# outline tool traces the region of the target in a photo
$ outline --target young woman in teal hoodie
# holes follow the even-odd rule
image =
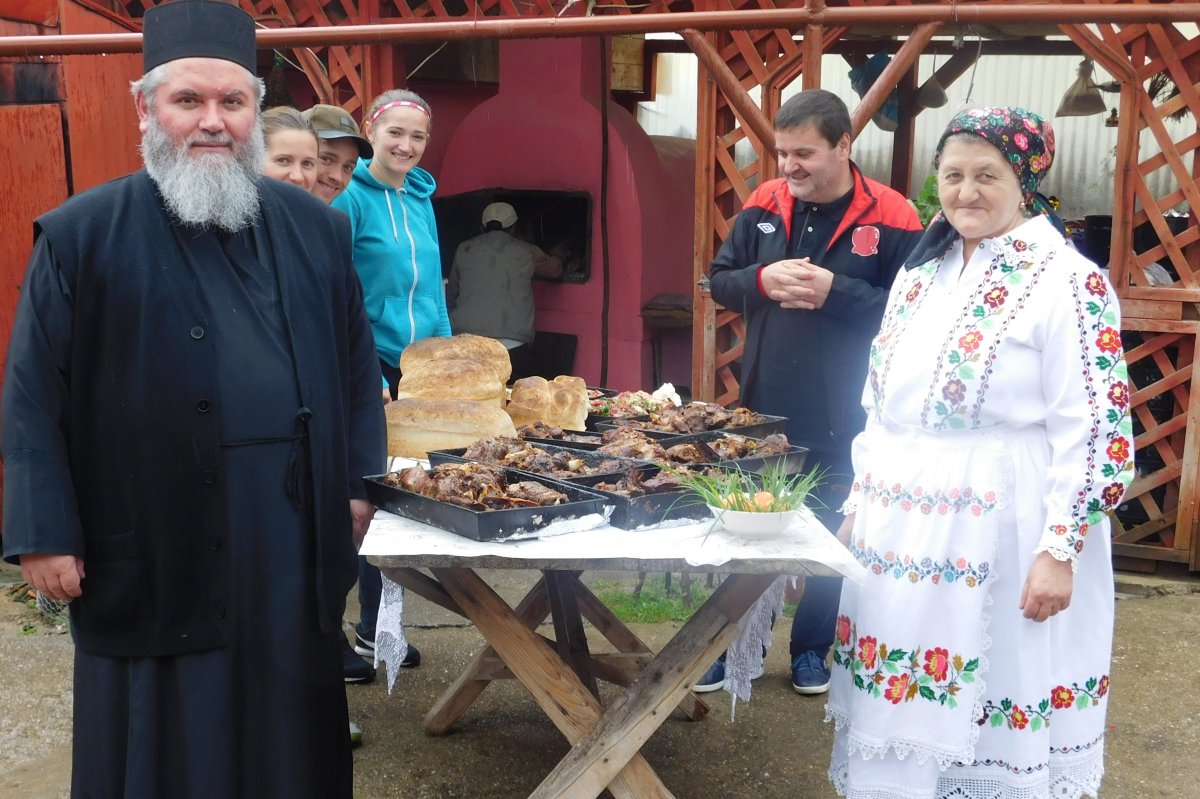
[[[436,225],[430,199],[437,185],[432,175],[418,166],[430,136],[431,118],[429,104],[413,92],[389,89],[374,100],[365,119],[365,132],[375,151],[372,159],[360,159],[348,187],[331,205],[349,214],[354,241],[353,260],[363,287],[364,299],[389,395],[395,396],[400,354],[411,343],[430,336],[449,336],[451,332],[444,294]]]
[[[360,159],[348,186],[331,204],[349,215],[352,227],[354,264],[363,287],[366,310],[372,326],[384,382],[383,401],[396,397],[401,352],[410,344],[425,337],[451,335],[443,285],[436,224],[430,199],[437,185],[431,174],[417,166],[428,143],[432,117],[428,103],[411,91],[389,89],[374,100],[364,120],[365,133],[375,152],[370,160]],[[378,569],[359,557],[360,620],[356,626],[355,652],[373,658],[382,579]],[[410,644],[400,666],[414,667],[420,664],[420,652]]]

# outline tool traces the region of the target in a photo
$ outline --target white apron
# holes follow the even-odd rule
[[[983,241],[964,269],[958,243],[942,259],[900,274],[872,352],[867,429],[855,442],[855,488],[845,510],[856,512],[851,549],[869,573],[862,586],[846,582],[835,636],[828,715],[837,726],[830,776],[840,794],[863,799],[956,797],[968,799],[1095,796],[1101,780],[1113,618],[1113,592],[1107,515],[1133,474],[1127,388],[1119,345],[1116,303],[1097,269],[1068,248],[1043,219],[1034,219],[1000,239]],[[1041,550],[1073,563],[1075,574],[1071,606],[1042,624],[1024,619],[1018,607],[1026,573]]]

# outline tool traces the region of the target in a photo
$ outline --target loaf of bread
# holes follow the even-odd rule
[[[422,398],[407,398],[394,401],[385,406],[388,438],[388,455],[394,457],[425,458],[428,451],[433,450],[466,447],[481,439],[496,436],[516,436],[515,428],[509,416],[499,407],[463,400],[437,400]]]
[[[419,362],[404,371],[398,386],[397,399],[422,398],[444,400],[458,399],[484,403],[498,409],[503,409],[505,401],[505,385],[497,376],[492,365],[469,359],[445,359]]]
[[[448,360],[465,360],[491,367],[500,383],[505,385],[511,375],[511,363],[507,349],[498,340],[471,334],[459,334],[448,337],[433,337],[420,340],[406,347],[401,355],[399,366],[402,373],[406,375],[423,364]]]
[[[511,363],[506,348],[494,339],[468,334],[461,334],[456,336],[427,338],[412,344],[403,351],[400,360],[401,377],[396,398],[463,399],[486,403],[502,410],[506,401],[505,384],[511,372]]]
[[[519,379],[513,384],[510,401],[505,409],[515,425],[532,424],[538,422],[566,429],[583,430],[589,406],[587,388],[583,377],[560,375],[552,381],[536,376]]]

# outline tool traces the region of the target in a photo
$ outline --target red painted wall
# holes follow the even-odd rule
[[[468,112],[453,132],[440,163],[427,152],[426,162],[438,178],[441,197],[489,188],[587,191],[593,199],[591,277],[586,284],[536,283],[537,329],[579,336],[574,372],[594,384],[600,382],[604,247],[601,226],[600,199],[602,138],[600,108],[599,41],[559,39],[527,41],[507,40],[500,43],[500,91]],[[611,100],[608,104],[608,257],[610,272],[608,386],[624,389],[645,388],[650,382],[650,334],[640,315],[643,303],[659,291],[690,292],[694,174],[681,179],[679,169],[665,169],[654,144],[629,113]],[[442,99],[434,106],[435,140],[443,132]]]
[[[61,69],[70,161],[72,193],[78,193],[106,181],[135,171],[142,166],[137,148],[140,138],[136,113],[129,87],[142,73],[141,53],[125,54],[63,56]],[[60,33],[67,34],[124,33],[137,30],[137,26],[121,24],[109,17],[72,2],[64,2],[62,8]]]

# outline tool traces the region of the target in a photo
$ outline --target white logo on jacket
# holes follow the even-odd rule
[[[757,228],[765,234],[769,234],[774,233],[776,229],[774,225],[768,222],[761,222],[757,224]]]

